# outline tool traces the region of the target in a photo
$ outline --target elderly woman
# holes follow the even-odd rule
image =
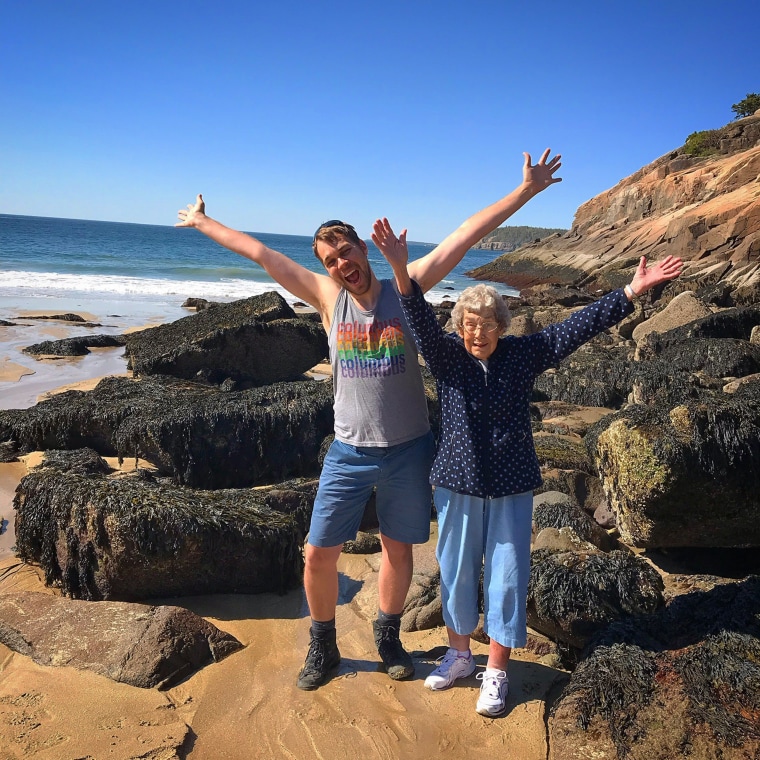
[[[405,229],[397,239],[386,219],[375,223],[373,240],[393,268],[404,313],[429,369],[436,378],[441,412],[441,427],[437,453],[431,473],[439,531],[437,555],[441,571],[441,593],[449,647],[437,668],[425,679],[427,689],[442,690],[476,671],[470,648],[470,634],[478,624],[478,591],[480,575],[483,569],[484,628],[490,639],[487,667],[478,677],[482,682],[475,711],[488,717],[504,713],[508,689],[507,668],[512,647],[524,647],[527,639],[526,604],[529,574],[533,490],[542,482],[532,434],[529,406],[535,377],[558,363],[587,341],[633,312],[632,300],[653,287],[680,275],[681,259],[670,257],[650,268],[642,256],[632,282],[578,311],[564,321],[527,336],[505,336],[511,315],[504,301],[494,288],[483,284],[465,289],[452,312],[453,333],[443,331],[417,283],[408,278]]]

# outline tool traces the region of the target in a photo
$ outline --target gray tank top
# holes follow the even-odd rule
[[[382,280],[380,296],[374,311],[361,311],[344,288],[338,296],[328,337],[333,376],[334,396],[335,435],[338,440],[352,445],[385,447],[407,442],[429,432],[427,408],[416,348],[399,303],[394,280]]]

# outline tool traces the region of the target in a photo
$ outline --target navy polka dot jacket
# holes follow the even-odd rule
[[[534,490],[542,481],[532,435],[529,406],[535,378],[548,368],[554,366],[595,335],[612,326],[634,310],[622,289],[616,290],[571,315],[568,319],[528,336],[502,336],[486,368],[467,351],[460,335],[445,333],[416,281],[414,295],[400,298],[402,307],[419,349],[436,380],[442,419],[437,453],[431,473],[430,482],[458,493],[495,498]]]

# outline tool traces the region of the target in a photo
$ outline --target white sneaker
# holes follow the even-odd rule
[[[449,648],[444,656],[437,661],[438,666],[426,679],[424,683],[425,687],[432,690],[441,690],[452,686],[455,680],[469,676],[475,671],[476,665],[471,653],[466,657],[461,656],[455,648]]]
[[[506,700],[508,692],[508,678],[504,671],[488,670],[475,676],[482,681],[479,697],[476,706],[476,712],[481,715],[493,717],[503,714],[506,709]]]

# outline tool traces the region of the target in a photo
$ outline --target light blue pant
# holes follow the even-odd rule
[[[436,486],[433,500],[438,514],[439,535],[436,554],[441,570],[441,591],[444,622],[459,635],[469,635],[478,625],[478,593],[481,568],[484,568],[484,628],[487,634],[502,646],[517,648],[524,647],[527,640],[526,605],[530,566],[530,547],[533,497],[531,492],[494,499],[486,499],[456,493]]]

